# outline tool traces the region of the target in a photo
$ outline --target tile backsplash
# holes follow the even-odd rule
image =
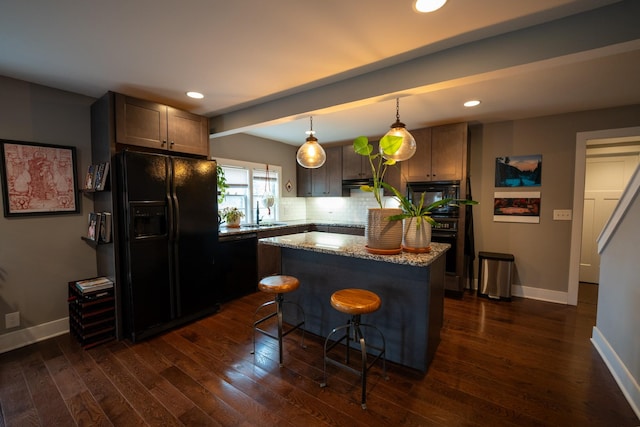
[[[280,221],[295,220],[322,221],[356,223],[366,223],[368,209],[378,207],[376,200],[371,193],[367,193],[357,189],[351,189],[351,197],[311,197],[307,198],[295,197],[286,197],[280,198]],[[388,197],[383,197],[383,207],[397,207],[398,203],[394,198]]]

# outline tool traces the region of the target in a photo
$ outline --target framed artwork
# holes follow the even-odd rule
[[[542,155],[527,155],[524,156],[497,157],[495,167],[495,187],[528,187],[541,185]]]
[[[540,219],[540,192],[495,192],[494,197],[494,221],[499,222],[539,223]]]
[[[75,147],[42,144],[29,142],[6,140],[0,140],[0,172],[2,183],[4,217],[79,213],[78,193],[76,186],[76,152]]]

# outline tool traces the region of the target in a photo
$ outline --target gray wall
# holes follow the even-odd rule
[[[295,197],[297,188],[296,185],[296,159],[297,147],[270,140],[252,136],[245,134],[237,134],[229,136],[210,140],[210,156],[212,159],[223,158],[267,164],[267,163],[282,166],[282,176],[280,194],[284,197]],[[291,192],[285,191],[284,186],[289,180],[293,185]]]
[[[86,233],[88,211],[92,210],[92,201],[80,196],[81,213],[61,215],[18,218],[6,218],[0,215],[0,336],[67,317],[67,282],[94,275],[96,271],[95,251],[79,238]],[[0,76],[0,138],[77,147],[77,172],[81,177],[90,162],[90,106],[94,99]],[[5,329],[4,314],[16,311],[21,313],[21,328]]]
[[[476,251],[506,252],[514,255],[516,270],[515,283],[521,286],[563,292],[567,292],[569,258],[571,239],[571,221],[553,221],[551,212],[555,209],[572,209],[573,199],[574,162],[577,132],[629,127],[640,125],[640,105],[626,107],[566,114],[490,124],[471,128],[471,164],[470,171],[473,196],[481,204],[474,208],[474,218]],[[538,154],[543,155],[542,186],[528,189],[541,192],[541,215],[539,224],[529,224],[493,222],[493,195],[495,191],[512,191],[513,189],[496,188],[494,184],[495,158],[500,156],[523,155]]]

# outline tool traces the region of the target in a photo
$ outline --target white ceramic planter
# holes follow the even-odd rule
[[[432,227],[427,221],[421,220],[418,226],[418,218],[414,217],[403,219],[403,247],[406,251],[417,252],[426,251],[431,243]]]
[[[402,210],[398,208],[370,208],[368,211],[368,216],[365,228],[365,233],[367,249],[371,252],[382,251],[380,252],[391,251],[402,250],[402,232],[403,230],[402,221],[389,221],[387,218],[392,215],[402,214]]]
[[[239,217],[233,221],[227,221],[227,227],[232,228],[239,228],[240,226],[241,217],[240,219]]]

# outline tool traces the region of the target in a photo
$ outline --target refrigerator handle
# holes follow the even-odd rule
[[[175,217],[172,222],[174,229],[174,238],[176,241],[179,240],[180,229],[179,228],[180,220],[179,216],[180,216],[179,212],[180,212],[178,199],[174,191],[173,193],[172,191],[171,196],[173,200],[173,213]]]
[[[166,191],[165,195],[167,206],[167,218],[168,230],[167,230],[169,242],[173,242],[175,238],[175,225],[174,216],[175,208],[173,204],[174,199],[173,198],[171,168],[173,164],[169,163],[171,159],[167,159],[165,165],[165,172],[167,177],[166,186]]]
[[[170,233],[170,241],[174,242],[179,239],[179,205],[178,198],[176,194],[175,171],[175,164],[173,158],[169,156],[167,165],[168,187],[167,195],[169,207],[171,228]]]
[[[173,241],[175,232],[174,227],[175,229],[174,222],[174,210],[172,198],[170,194],[166,194],[167,208],[167,224],[168,228],[167,233],[169,241]]]

